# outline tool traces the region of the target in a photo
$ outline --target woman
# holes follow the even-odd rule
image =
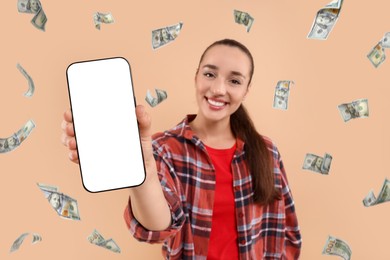
[[[137,106],[136,111],[139,124],[147,176],[145,182],[141,186],[130,189],[129,201],[124,214],[126,224],[136,239],[150,243],[165,242],[162,248],[164,259],[298,259],[300,254],[301,239],[292,197],[288,185],[284,168],[278,151],[270,139],[263,137],[257,133],[252,122],[242,104],[249,90],[254,69],[253,59],[248,49],[237,41],[226,39],[214,43],[207,48],[201,57],[195,76],[195,89],[197,102],[199,109],[197,115],[189,115],[180,123],[170,130],[151,136],[150,129],[151,119],[141,105]],[[78,162],[70,110],[65,115],[63,141],[70,149],[70,160]]]

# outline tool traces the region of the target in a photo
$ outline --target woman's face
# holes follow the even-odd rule
[[[238,109],[247,93],[251,67],[250,59],[245,53],[238,48],[222,45],[217,45],[212,47],[207,51],[202,60],[195,78],[196,97],[199,108],[199,113],[207,120],[214,122],[224,120],[229,120],[231,115]]]

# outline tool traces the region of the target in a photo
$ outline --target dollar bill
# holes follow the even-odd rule
[[[254,18],[246,12],[243,12],[238,10],[234,10],[233,14],[234,14],[235,21],[237,24],[241,24],[245,26],[246,27],[246,31],[249,32],[253,24],[254,20]]]
[[[329,174],[329,172],[332,160],[333,159],[331,155],[327,153],[325,153],[321,167],[321,173],[324,174]]]
[[[105,240],[104,238],[95,228],[93,231],[87,238],[90,243],[103,247],[112,251],[116,253],[120,253],[121,251],[121,250],[114,240],[110,238],[111,239]]]
[[[273,104],[273,108],[278,109],[287,110],[288,106],[288,101],[290,89],[290,84],[294,84],[294,82],[292,81],[278,81],[278,82],[275,88],[274,99]]]
[[[13,252],[19,249],[25,238],[29,233],[24,233],[20,235],[14,242],[11,247],[10,252]]]
[[[119,247],[115,242],[114,240],[110,238],[111,239],[106,240],[103,242],[97,245],[103,247],[112,251],[116,253],[121,253],[121,249]]]
[[[386,57],[385,51],[383,47],[382,42],[380,42],[376,44],[367,55],[367,57],[373,65],[376,68],[380,65],[385,61]]]
[[[341,115],[344,121],[345,122],[346,122],[352,119],[359,118],[365,118],[369,117],[368,99],[357,99],[359,100],[355,100],[350,103],[344,103],[339,105],[338,108]]]
[[[368,207],[371,206],[390,201],[390,181],[386,178],[382,186],[382,188],[377,198],[375,196],[372,190],[369,193],[363,200],[363,201],[364,206]]]
[[[166,99],[167,99],[167,92],[163,90],[159,89],[155,89],[155,90],[157,97],[153,97],[151,94],[149,90],[148,89],[146,95],[145,99],[148,104],[152,107],[154,107],[156,106]]]
[[[95,28],[99,30],[101,29],[101,23],[110,24],[114,22],[114,19],[111,13],[104,13],[96,12],[95,14],[94,12],[93,18],[95,26]]]
[[[41,4],[39,0],[18,0],[17,4],[18,10],[18,12],[23,13],[30,13],[35,14],[31,21],[31,22],[36,28],[40,30],[45,31],[45,25],[47,21],[47,17],[44,12]]]
[[[390,32],[387,32],[383,37],[380,42],[381,42],[382,47],[386,48],[390,48]]]
[[[307,170],[308,170],[322,174],[324,174],[328,175],[329,173],[332,157],[330,154],[325,153],[325,157],[321,157],[317,155],[309,153],[308,152],[305,156],[304,162],[302,168],[302,169]]]
[[[350,260],[351,258],[352,252],[349,246],[346,242],[342,240],[332,236],[328,236],[326,243],[323,249],[322,254],[329,255],[336,255],[341,257],[345,260]]]
[[[20,235],[14,242],[11,247],[10,252],[11,253],[19,249],[21,245],[25,239],[29,234],[28,232]],[[33,233],[32,235],[33,237],[32,244],[34,244],[38,242],[42,241],[42,237],[37,233]]]
[[[62,217],[66,219],[76,220],[80,220],[80,217],[78,208],[78,204],[76,200],[65,194],[58,191],[58,189],[54,186],[48,185],[44,185],[37,183],[38,186],[44,194],[46,198],[52,207],[60,217]]]
[[[32,244],[34,244],[38,242],[42,241],[42,236],[41,238],[40,234],[34,233],[32,235],[33,237]]]
[[[342,4],[344,0],[335,0],[328,4],[323,8],[322,8],[317,12],[316,16],[309,33],[306,38],[313,39],[326,40],[338,19]]]
[[[29,85],[28,91],[24,93],[24,96],[29,97],[31,97],[33,94],[35,90],[34,82],[33,81],[29,74],[25,71],[23,67],[18,63],[16,66],[17,66],[17,68],[27,80],[28,82],[28,87]]]
[[[183,22],[179,22],[179,23],[169,26],[153,30],[152,33],[152,48],[155,49],[159,48],[175,40],[181,31],[183,26]]]
[[[92,233],[87,237],[88,241],[93,244],[99,244],[105,241],[104,237],[95,229],[94,229]]]
[[[42,190],[43,189],[47,191],[51,191],[56,192],[60,189],[56,186],[50,185],[41,183],[37,183],[38,187]]]
[[[29,120],[28,122],[15,133],[9,137],[5,138],[0,138],[0,153],[4,153],[9,152],[14,150],[21,145],[22,142],[28,137],[35,126],[35,124],[33,120]]]
[[[174,40],[175,39],[177,38],[181,30],[183,23],[180,22],[180,23],[170,26],[167,27],[167,30]]]

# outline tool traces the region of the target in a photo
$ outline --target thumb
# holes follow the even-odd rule
[[[151,119],[150,115],[146,112],[145,108],[141,105],[137,105],[136,108],[136,115],[139,127],[140,135],[143,140],[147,139],[151,137]]]

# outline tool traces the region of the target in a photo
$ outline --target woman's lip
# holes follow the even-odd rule
[[[225,104],[229,103],[223,100],[212,98],[204,97],[208,100],[211,100],[216,102],[227,103]]]

